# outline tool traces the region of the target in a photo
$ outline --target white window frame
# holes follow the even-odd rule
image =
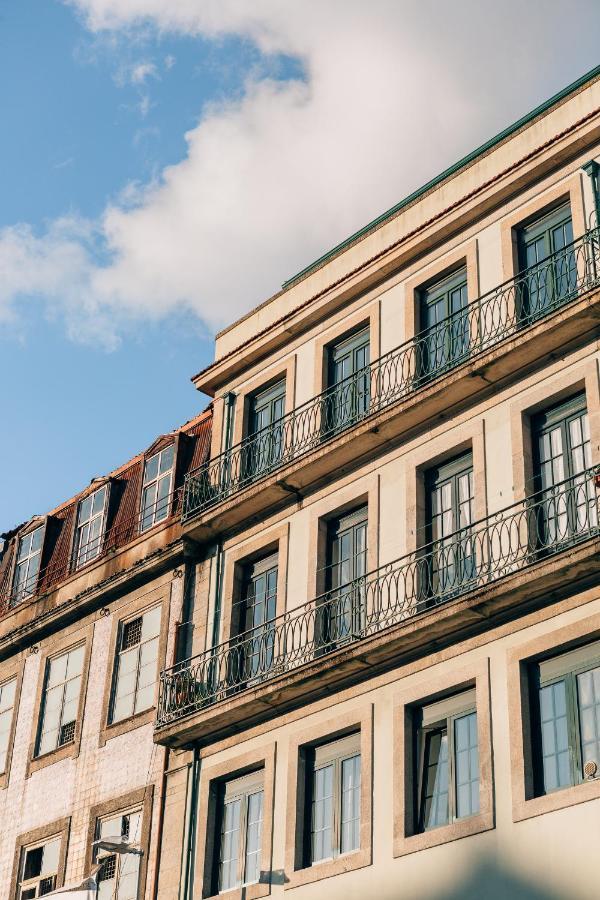
[[[309,817],[308,826],[305,831],[310,846],[304,848],[306,863],[309,867],[321,864],[343,856],[358,852],[360,848],[360,824],[362,811],[359,806],[359,842],[357,847],[342,851],[342,778],[343,763],[358,757],[360,777],[362,782],[361,732],[357,731],[349,735],[318,745],[311,749],[311,754],[308,784],[311,788],[306,803],[305,815]],[[312,818],[313,811],[315,775],[319,770],[333,766],[331,845],[332,845],[332,855],[327,857],[314,858],[314,828]],[[359,804],[361,802],[359,781]]]
[[[176,451],[175,444],[170,444],[146,459],[144,463],[144,467],[141,494],[140,532],[145,532],[160,522],[168,518],[171,510],[174,472],[175,467]],[[163,455],[171,450],[173,456],[170,468],[161,474],[161,463]],[[156,485],[155,501],[147,506],[143,505],[146,492],[154,485]],[[168,491],[165,498],[166,502],[162,501],[158,500],[160,484],[168,478]],[[147,479],[147,470],[152,461],[158,457],[156,477]]]
[[[44,682],[40,707],[39,724],[35,748],[35,757],[45,755],[74,742],[77,728],[85,663],[85,643],[79,643],[47,659],[44,674]],[[62,694],[60,704],[60,713],[58,721],[57,740],[55,746],[41,750],[49,691],[62,685]],[[76,705],[76,718],[63,721],[65,708],[70,701],[66,697],[68,686],[78,680],[78,687]],[[65,676],[63,680],[58,682],[50,688],[49,681],[52,665],[64,657],[67,657]],[[81,651],[81,668],[78,674],[69,677],[69,657],[77,651]],[[60,742],[62,727],[74,722],[73,736],[70,740]]]
[[[32,896],[36,898],[44,895],[49,892],[42,894],[39,893],[41,882],[49,878],[54,880],[52,890],[56,889],[60,862],[62,835],[58,834],[22,847],[20,853],[19,867],[18,898],[21,900],[25,892],[34,888],[35,892]],[[56,869],[51,872],[33,877],[26,880],[23,878],[27,854],[41,847],[45,847],[55,842],[59,843],[56,862]]]
[[[73,557],[73,567],[78,569],[95,559],[101,554],[104,540],[110,488],[110,484],[107,482],[80,500],[77,509],[77,516],[74,541]],[[99,518],[101,519],[100,527],[94,547],[90,547],[89,531],[93,522]],[[94,499],[100,492],[104,492],[104,502],[101,510],[93,515]],[[90,515],[85,521],[81,521],[81,513],[83,505],[90,500]],[[87,527],[88,529],[88,537],[85,544],[81,543],[82,532]]]
[[[41,567],[41,561],[44,543],[45,533],[45,522],[23,534],[18,540],[12,584],[12,603],[18,603],[34,595],[38,584]],[[35,557],[39,557],[38,565],[35,575],[35,580],[33,584],[28,584],[33,576],[30,575],[32,561]],[[33,543],[33,537],[37,532],[41,532],[41,537],[39,549],[31,553],[31,547]],[[17,587],[18,574],[21,567],[26,566],[26,576],[20,587]],[[23,544],[28,539],[30,543],[30,550],[23,559],[19,559]]]
[[[4,721],[8,721],[8,727],[0,733],[6,736],[6,745],[3,750],[0,745],[0,775],[4,775],[7,769],[8,753],[10,745],[10,740],[17,699],[17,677],[14,676],[0,683],[0,723]],[[6,701],[3,699],[7,690],[11,686],[13,686],[13,695],[11,705],[3,705]],[[2,762],[2,756],[4,756],[4,760]]]
[[[217,884],[219,894],[232,890],[243,888],[260,881],[260,863],[262,856],[263,830],[265,813],[264,802],[264,768],[246,775],[228,780],[219,785],[220,794],[218,815],[219,833],[215,848],[216,852]],[[225,888],[221,887],[223,874],[222,870],[223,828],[225,817],[225,807],[239,801],[241,805],[238,833],[238,864],[235,884]],[[247,879],[248,823],[248,813],[250,798],[261,793],[261,824],[258,851],[258,878]]]
[[[136,897],[139,893],[140,881],[141,855],[137,854],[122,854],[96,850],[93,856],[94,862],[101,864],[107,862],[111,857],[115,857],[115,872],[114,879],[106,879],[115,882],[111,891],[111,898],[119,900],[120,881],[123,874],[123,869],[127,861],[132,858],[137,859],[137,874]],[[123,836],[122,820],[133,815],[139,816],[137,830],[134,834],[128,833],[128,838],[132,844],[141,846],[143,823],[143,809],[140,805],[123,810],[119,810],[97,818],[95,825],[95,839],[101,839],[102,823],[121,818],[121,835],[112,834],[104,836],[107,838]],[[102,882],[102,869],[98,881],[99,889]]]
[[[141,670],[142,648],[155,640],[157,648],[154,681],[154,691],[156,687],[156,682],[159,659],[162,618],[162,606],[158,604],[135,615],[119,623],[113,684],[110,707],[109,725],[124,721],[153,707],[155,700],[143,709],[136,709],[137,701],[140,689],[139,683]],[[115,718],[115,709],[117,701],[121,666],[124,655],[135,648],[137,648],[135,687],[133,693],[133,708],[129,714]],[[122,647],[124,632],[126,627],[138,619],[142,620],[140,640],[126,649]],[[155,612],[158,614],[158,630],[152,636],[142,640],[144,622],[143,618]]]

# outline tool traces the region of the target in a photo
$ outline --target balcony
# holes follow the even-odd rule
[[[576,339],[589,339],[600,315],[589,295],[600,286],[600,233],[595,228],[556,253],[474,301],[466,307],[378,359],[365,368],[282,417],[278,422],[246,439],[187,475],[184,487],[183,520],[192,536],[202,539],[260,513],[340,469],[413,428],[429,423],[451,405],[459,404],[513,376],[555,350],[563,350]],[[351,449],[347,447],[349,433],[355,441]]]
[[[161,673],[155,740],[174,746],[183,746],[190,740],[229,735],[242,722],[249,725],[367,677],[485,628],[492,616],[501,621],[577,588],[599,575],[600,467],[596,467],[501,510],[442,540],[427,545],[348,584],[288,611],[259,628],[236,636]]]

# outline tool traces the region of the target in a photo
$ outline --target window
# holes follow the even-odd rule
[[[239,778],[219,783],[217,787],[217,835],[215,859],[215,892],[221,892],[258,882],[260,877],[263,821],[264,791],[264,773],[262,770]]]
[[[323,430],[327,432],[344,428],[353,423],[369,412],[370,398],[370,372],[368,368],[370,360],[370,344],[369,329],[365,328],[329,348],[328,369],[328,389],[322,410]]]
[[[467,268],[462,268],[420,292],[420,314],[421,332],[417,337],[417,370],[421,376],[432,376],[456,364],[466,356],[469,350],[470,324],[467,306],[468,302],[467,287]]]
[[[85,652],[85,646],[81,645],[47,661],[41,715],[36,752],[37,757],[74,741]]]
[[[426,473],[426,543],[424,565],[421,569],[423,580],[421,591],[430,599],[450,597],[466,587],[475,575],[476,562],[471,532],[473,517],[473,468],[472,453],[470,452]]]
[[[585,476],[585,471],[591,467],[590,436],[585,394],[580,394],[532,418],[532,427],[536,524],[538,545],[543,548],[575,538],[578,534],[585,533],[597,524],[596,495],[592,479]]]
[[[545,794],[600,777],[600,641],[539,663],[532,667],[531,674],[537,701],[534,705],[534,770],[536,794]]]
[[[16,678],[14,678],[0,685],[0,775],[6,772],[8,748],[13,716],[16,694]]]
[[[74,550],[75,568],[79,567],[94,559],[100,554],[104,535],[108,490],[108,485],[105,485],[80,502],[78,510]]]
[[[42,525],[20,538],[13,581],[13,603],[17,603],[33,595],[36,589],[40,567],[44,532],[44,526]]]
[[[241,601],[236,604],[237,608],[234,612],[234,632],[243,636],[243,663],[240,667],[244,674],[244,678],[253,678],[269,671],[273,664],[274,646],[274,631],[273,624],[276,614],[278,568],[278,556],[276,553],[244,567]]]
[[[523,275],[517,283],[518,314],[521,320],[530,321],[538,318],[566,300],[576,292],[577,274],[575,255],[572,248],[573,234],[570,205],[566,204],[522,228],[518,232],[519,265]]]
[[[55,837],[45,842],[22,849],[19,874],[19,892],[18,897],[22,900],[28,900],[50,894],[56,887],[60,856],[61,837]]]
[[[120,721],[152,707],[154,702],[161,614],[161,607],[159,606],[135,618],[121,624],[119,631],[115,681],[113,696],[111,722]]]
[[[364,506],[351,513],[328,523],[325,581],[326,594],[323,599],[323,607],[317,623],[317,641],[325,646],[348,637],[359,634],[364,626],[365,612],[365,585],[363,580],[367,570],[367,546],[368,508]]]
[[[172,444],[152,456],[145,462],[142,491],[141,531],[145,531],[169,516],[173,479],[174,445]]]
[[[348,736],[305,750],[307,782],[306,787],[305,834],[305,865],[309,866],[360,849],[361,793],[361,772],[360,731]]]
[[[102,864],[98,876],[98,900],[137,900],[139,880],[140,857],[139,853],[113,853],[95,850],[95,861]],[[108,816],[96,822],[96,839],[117,840],[124,837],[132,844],[139,844],[141,840],[141,827],[142,815],[140,810]]]
[[[248,477],[254,477],[267,472],[279,463],[284,453],[284,428],[282,420],[285,413],[285,404],[286,382],[282,380],[272,386],[253,395],[249,400],[248,435],[245,451],[244,470]]]
[[[417,819],[420,831],[426,831],[479,813],[479,762],[477,720],[475,705],[475,689],[444,700],[433,703],[420,709],[417,716],[417,754],[418,812]]]

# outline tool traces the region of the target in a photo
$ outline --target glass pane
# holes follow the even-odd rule
[[[67,678],[72,678],[82,674],[83,668],[83,664],[85,653],[85,646],[82,645],[69,652],[68,657],[66,675]]]
[[[49,663],[48,681],[47,684],[49,688],[65,681],[68,661],[68,652],[58,657],[51,659]]]
[[[341,788],[341,841],[340,852],[344,853],[358,849],[360,845],[360,800],[361,778],[361,758],[359,754],[351,758],[342,761],[341,777],[342,781]]]
[[[161,607],[158,606],[144,614],[143,619],[141,636],[141,640],[144,641],[154,637],[158,635],[160,630],[161,611]]]
[[[472,713],[454,720],[454,731],[456,810],[456,817],[460,818],[473,815],[479,812],[479,771],[477,721],[476,713]]]
[[[91,512],[92,516],[97,516],[103,511],[105,503],[106,495],[106,488],[103,488],[97,492],[93,496],[92,501],[92,510]]]
[[[544,783],[545,792],[549,792],[568,785],[572,783],[569,746],[566,701],[566,681],[560,681],[540,688],[540,707],[541,737]]]
[[[314,785],[313,790],[311,835],[312,841],[312,861],[314,862],[331,857],[333,851],[332,844],[333,832],[333,764],[316,770],[314,774]]]
[[[16,679],[13,680],[4,684],[0,689],[0,713],[13,707],[15,699],[16,685]]]
[[[161,454],[159,473],[162,474],[166,472],[171,470],[173,465],[174,451],[174,444],[169,447],[164,449]]]
[[[53,840],[44,845],[42,866],[40,875],[44,876],[56,873],[58,870],[60,847],[60,837]]]
[[[155,479],[156,479],[158,473],[159,455],[157,454],[147,460],[145,467],[144,483],[148,484],[147,483]]]
[[[421,810],[422,828],[426,830],[447,824],[449,820],[448,799],[448,739],[446,729],[440,729],[426,733],[425,738],[424,758],[422,778],[422,791]]]
[[[595,762],[600,772],[600,666],[577,676],[577,684],[579,704],[579,718],[582,756],[582,765],[585,766],[586,762]]]
[[[219,890],[224,891],[238,886],[238,875],[241,803],[241,799],[236,799],[230,802],[225,803],[223,813],[223,821],[221,835],[221,840]]]
[[[247,813],[246,846],[245,874],[244,879],[245,883],[258,882],[260,875],[260,866],[263,808],[263,791],[249,795],[248,800]]]

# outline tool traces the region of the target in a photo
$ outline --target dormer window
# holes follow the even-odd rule
[[[33,595],[37,586],[42,551],[44,527],[41,525],[19,539],[17,559],[13,580],[13,603],[18,603]]]
[[[170,509],[173,479],[174,445],[172,444],[145,460],[141,509],[141,523],[140,530],[144,531],[168,517]]]
[[[78,510],[76,531],[73,557],[75,561],[75,568],[78,568],[92,560],[100,554],[103,541],[107,507],[108,487],[106,484],[80,502]]]

